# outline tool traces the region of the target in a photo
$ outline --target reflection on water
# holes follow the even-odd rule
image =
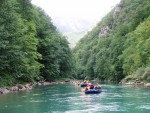
[[[43,86],[37,87],[30,91],[24,91],[17,93],[12,93],[4,95],[0,95],[0,113],[113,113],[142,113],[150,113],[150,90],[146,88],[142,87],[128,87],[111,84],[102,84],[103,92],[99,94],[84,94],[84,93],[80,87],[77,87],[71,84],[66,84],[64,85],[57,85]]]

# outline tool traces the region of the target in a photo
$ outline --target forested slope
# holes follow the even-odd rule
[[[76,78],[98,79],[103,80],[119,81],[126,77],[135,79],[137,78],[143,80],[150,81],[150,0],[122,0],[116,7],[99,22],[95,28],[94,28],[84,36],[73,50],[76,68]]]
[[[0,85],[2,86],[9,85],[13,85],[17,83],[31,82],[35,81],[44,80],[52,81],[59,78],[66,77],[71,73],[72,60],[71,56],[71,52],[67,41],[65,37],[58,32],[55,26],[51,23],[51,18],[46,15],[41,9],[36,7],[32,5],[30,0],[1,0],[0,3],[0,60]]]

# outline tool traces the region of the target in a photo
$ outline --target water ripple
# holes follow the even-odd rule
[[[150,110],[150,105],[142,105],[135,108],[139,109],[145,109]]]

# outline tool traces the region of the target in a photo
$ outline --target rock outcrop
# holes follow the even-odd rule
[[[115,18],[117,14],[121,11],[121,7],[119,6],[118,6],[114,8],[113,18]]]
[[[110,30],[109,26],[108,26],[101,28],[99,33],[99,37],[106,36],[107,36]]]

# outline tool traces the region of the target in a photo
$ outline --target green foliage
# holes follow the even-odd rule
[[[15,77],[14,79],[12,76],[8,75],[2,75],[4,76],[0,76],[0,82],[1,80],[0,87],[1,87],[15,85],[16,83]]]
[[[40,9],[34,8],[38,10],[38,12],[35,12],[36,16],[34,18],[35,22],[37,25],[37,36],[39,40],[38,51],[42,56],[42,59],[39,59],[39,62],[44,66],[41,70],[41,76],[45,77],[43,78],[49,81],[52,81],[58,78],[65,77],[69,76],[71,74],[72,62],[72,58],[71,51],[68,45],[68,43],[66,39],[66,37],[64,37],[58,32],[57,31],[55,27],[52,23],[50,18]]]
[[[150,66],[149,61],[150,63],[150,36],[149,38],[150,34],[150,17],[147,19],[137,27],[135,31],[132,32],[127,35],[127,39],[125,43],[125,48],[122,55],[120,55],[120,59],[121,58],[123,59],[123,63],[124,73],[131,74],[136,71],[139,67],[145,67]]]
[[[136,82],[134,81],[138,80],[146,82],[150,82],[150,67],[145,67],[147,68],[141,67],[139,68],[138,68],[136,72],[132,73],[132,75],[130,75],[124,78],[122,81],[129,82]]]
[[[88,77],[92,79],[97,78],[104,80],[120,81],[122,79],[126,76],[130,75],[136,72],[139,68],[143,67],[146,68],[150,66],[149,59],[150,61],[150,41],[149,43],[150,38],[149,23],[150,9],[149,0],[122,0],[112,11],[103,18],[101,22],[99,22],[95,28],[94,28],[84,36],[73,50],[74,55],[75,59],[76,71],[77,77]]]
[[[42,79],[50,80],[51,81],[61,77],[67,77],[71,74],[72,64],[72,57],[70,49],[68,46],[68,43],[65,37],[64,37],[57,31],[55,26],[52,23],[50,18],[40,9],[32,5],[30,0],[1,0],[0,5],[0,62],[0,85],[12,85],[16,83],[31,82]]]

